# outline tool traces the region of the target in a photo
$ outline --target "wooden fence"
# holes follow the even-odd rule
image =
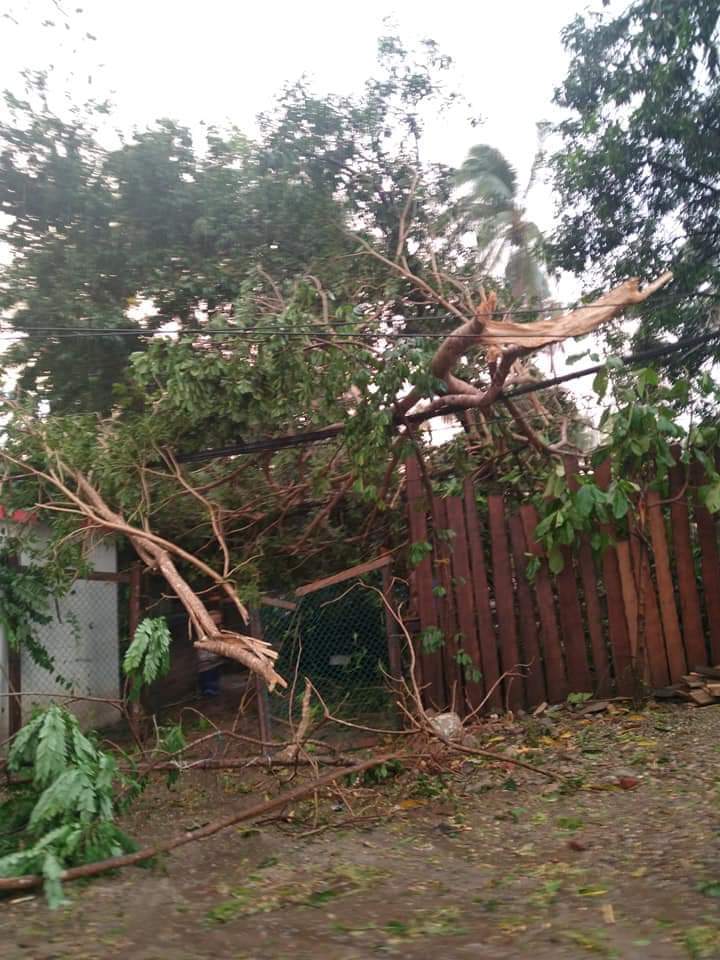
[[[698,501],[697,488],[702,482],[702,470],[693,468],[688,476],[681,464],[671,471],[670,494],[665,502],[656,494],[649,494],[643,531],[606,549],[598,558],[586,537],[564,551],[564,569],[553,576],[533,535],[539,517],[533,504],[512,504],[498,493],[487,496],[487,515],[480,518],[471,481],[465,480],[463,496],[429,497],[417,460],[409,459],[406,464],[410,544],[435,543],[434,547],[411,572],[411,621],[416,638],[417,670],[429,705],[469,712],[485,701],[487,709],[532,707],[542,702],[561,702],[571,693],[589,692],[597,696],[632,695],[642,688],[659,688],[676,681],[696,665],[720,664],[720,560],[716,520]],[[611,479],[608,462],[596,471],[596,483],[605,488]],[[530,556],[540,557],[540,567],[532,581],[525,574]],[[576,483],[577,461],[566,459],[568,484]],[[500,679],[510,672],[525,676]]]

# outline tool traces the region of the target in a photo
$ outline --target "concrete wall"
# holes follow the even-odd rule
[[[56,668],[51,673],[36,664],[24,649],[21,656],[22,691],[34,695],[23,697],[23,719],[27,718],[35,705],[47,703],[55,699],[48,695],[70,693],[92,697],[118,698],[120,694],[119,655],[118,585],[110,582],[78,580],[65,597],[51,606],[53,618],[50,624],[37,628],[36,635],[54,660]],[[118,713],[111,706],[89,702],[79,702],[70,706],[85,727],[101,727],[117,720]],[[117,568],[116,548],[112,543],[104,542],[92,548],[89,558],[91,567],[97,572],[115,572]],[[0,626],[0,693],[7,693],[7,643]],[[0,738],[7,734],[7,698],[0,698]],[[39,524],[32,532],[40,545],[49,535]],[[0,536],[4,525],[0,523]]]

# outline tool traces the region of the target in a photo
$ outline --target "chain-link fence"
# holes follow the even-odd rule
[[[116,699],[120,696],[120,673],[119,640],[121,618],[119,596],[121,586],[117,581],[96,579],[78,579],[64,597],[52,603],[49,610],[50,622],[35,629],[35,638],[43,656],[36,656],[25,646],[20,653],[20,668],[23,723],[35,706],[44,704],[58,695],[72,694],[93,699],[79,700],[73,707],[87,726],[99,726],[116,721],[118,716],[114,708],[100,702],[101,698]]]
[[[271,606],[262,606],[261,615],[264,636],[279,653],[278,672],[288,680],[288,690],[270,697],[271,712],[276,718],[297,720],[300,714],[306,676],[310,680],[334,716],[357,721],[370,718],[391,717],[393,713],[393,697],[388,678],[389,664],[387,627],[383,602],[379,592],[358,584],[349,588],[347,582],[324,588],[299,599],[294,610]],[[381,587],[379,577],[366,578],[372,586]]]

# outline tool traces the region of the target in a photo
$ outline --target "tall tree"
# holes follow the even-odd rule
[[[201,151],[183,126],[165,119],[109,148],[108,105],[91,101],[60,116],[49,103],[47,75],[27,75],[24,96],[6,94],[6,119],[0,126],[0,199],[7,220],[0,236],[11,248],[13,261],[0,273],[0,303],[13,329],[25,335],[5,357],[5,364],[22,366],[21,385],[60,409],[109,410],[113,389],[143,333],[171,319],[186,325],[196,324],[197,314],[229,316],[247,288],[269,274],[281,289],[308,275],[362,300],[378,303],[401,297],[408,286],[395,279],[388,287],[386,273],[358,272],[347,228],[364,230],[391,258],[408,253],[408,242],[423,240],[452,189],[450,174],[443,166],[422,165],[419,152],[424,107],[455,99],[442,88],[449,62],[430,41],[416,54],[390,36],[379,42],[380,71],[357,97],[315,96],[302,82],[287,88],[274,110],[261,117],[259,138],[252,142],[237,131],[209,131],[207,149]],[[104,329],[106,337],[81,340],[63,335],[64,328]],[[127,309],[142,301],[153,303],[156,313],[143,321]],[[137,329],[138,338],[112,335],[121,328]]]
[[[565,30],[564,41],[571,58],[567,77],[555,97],[568,114],[556,129],[563,141],[552,162],[558,194],[559,226],[553,242],[553,258],[563,268],[585,274],[592,286],[611,277],[649,274],[669,266],[676,276],[671,293],[644,307],[640,337],[656,336],[668,331],[688,333],[708,328],[708,302],[697,294],[716,291],[720,274],[720,67],[718,49],[720,8],[715,0],[635,0],[619,17],[606,12],[577,17]]]
[[[504,265],[504,276],[514,302],[543,302],[550,294],[544,266],[543,237],[537,225],[526,218],[525,203],[532,176],[527,188],[521,192],[516,171],[499,150],[489,145],[481,144],[472,147],[457,174],[458,185],[469,185],[470,191],[460,203],[461,219],[476,231],[479,260],[477,268],[479,273],[492,273],[497,266]]]

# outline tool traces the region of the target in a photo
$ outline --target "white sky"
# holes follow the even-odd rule
[[[374,69],[376,38],[386,30],[382,19],[388,17],[406,42],[431,36],[456,63],[453,87],[463,92],[485,123],[473,130],[463,109],[430,120],[425,148],[426,158],[459,165],[472,144],[485,141],[499,148],[518,170],[522,182],[527,178],[536,147],[536,122],[558,117],[551,103],[554,89],[565,75],[568,60],[559,37],[563,27],[585,8],[599,9],[601,0],[475,0],[474,4],[457,0],[369,0],[351,5],[319,0],[244,3],[240,0],[122,0],[0,0],[0,12],[11,14],[18,21],[0,20],[0,88],[20,89],[17,80],[20,69],[54,66],[58,81],[68,83],[76,98],[111,95],[115,108],[111,121],[123,130],[146,126],[158,117],[170,116],[195,128],[200,122],[221,125],[228,121],[252,131],[253,116],[272,105],[274,95],[286,84],[307,73],[316,90],[342,93],[357,90]],[[551,228],[553,203],[549,188],[540,182],[529,196],[528,213],[544,229]],[[561,299],[573,299],[578,289],[569,277],[559,290]],[[70,15],[72,30],[65,30],[57,6]],[[55,28],[41,26],[46,15],[61,25]],[[98,39],[77,42],[86,29]]]
[[[112,120],[125,131],[167,115],[189,124],[231,122],[250,129],[255,114],[270,105],[283,84],[307,73],[318,91],[349,92],[356,90],[375,68],[375,40],[384,31],[383,18],[389,18],[406,41],[430,37],[456,61],[455,83],[486,121],[480,128],[471,129],[462,111],[434,118],[427,133],[426,156],[451,164],[460,164],[472,144],[484,141],[499,147],[525,178],[535,151],[537,122],[556,116],[551,104],[554,87],[564,78],[567,60],[559,35],[564,25],[588,6],[598,8],[601,0],[475,0],[474,4],[455,0],[367,0],[353,5],[325,1],[245,3],[240,0],[57,0],[70,17],[72,31],[42,27],[44,16],[63,24],[52,0],[0,0],[0,11],[10,12],[18,22],[0,21],[0,88],[13,87],[20,69],[55,64],[61,78],[74,71],[72,87],[78,96],[111,92],[116,108]],[[550,225],[552,205],[547,190],[537,189],[531,199],[531,213],[545,226]],[[98,38],[95,42],[76,43],[86,29]]]

